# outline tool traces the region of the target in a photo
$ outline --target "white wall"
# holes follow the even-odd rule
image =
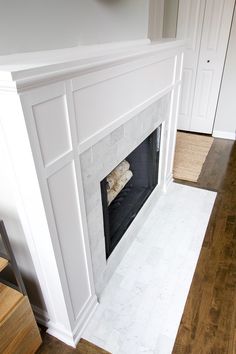
[[[236,11],[234,15],[231,33],[229,43],[222,83],[219,99],[215,122],[214,127],[213,135],[225,138],[235,139],[236,131],[236,95],[235,97],[236,89],[236,31]]]
[[[42,0],[0,0],[0,55],[20,52],[53,49],[76,46],[80,44],[91,44],[118,41],[123,41],[147,38],[148,26],[148,20],[149,0],[52,0],[48,1]]]
[[[162,39],[163,35],[163,24],[164,14],[165,0],[150,0],[149,3],[150,4],[149,11],[149,31],[148,35],[151,40],[154,41]]]
[[[166,38],[176,38],[177,20],[178,12],[179,0],[165,0],[164,12],[163,29],[163,37]]]

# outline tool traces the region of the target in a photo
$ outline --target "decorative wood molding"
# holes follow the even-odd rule
[[[21,60],[17,61],[18,56],[12,56],[10,66],[0,64],[0,82],[4,82],[0,88],[6,91],[13,87],[16,93],[1,93],[0,118],[2,127],[5,133],[15,175],[19,196],[17,208],[27,244],[35,268],[47,309],[47,313],[36,309],[40,321],[48,326],[50,333],[72,346],[78,341],[85,325],[96,306],[97,300],[95,293],[87,217],[88,217],[81,167],[81,153],[163,96],[171,92],[177,93],[181,78],[184,41],[174,40],[151,45],[148,41],[116,47],[109,45],[85,48],[73,48],[38,54],[32,53],[21,54]],[[175,106],[170,108],[170,115],[163,127],[163,145],[167,135],[167,130],[172,129],[167,141],[174,140],[176,115]],[[166,158],[169,162],[165,174],[170,176],[172,146],[162,149],[168,157],[159,160],[165,164]],[[161,179],[165,178],[163,167]],[[159,186],[157,193],[163,192]],[[175,101],[171,99],[171,106]]]
[[[224,131],[220,131],[214,130],[212,135],[214,136],[212,137],[219,138],[232,140],[236,140],[236,130],[235,133],[231,132]]]
[[[7,65],[0,61],[0,91],[14,91],[21,92],[56,82],[69,79],[73,77],[80,76],[107,68],[112,68],[122,64],[131,63],[139,59],[144,59],[162,52],[184,46],[185,42],[181,40],[169,41],[163,41],[155,44],[150,44],[150,40],[129,42],[119,47],[115,47],[109,44],[105,45],[92,47],[88,46],[83,48],[72,48],[54,51],[39,52],[33,56],[33,62],[30,56],[33,53],[26,53],[19,58],[19,55],[12,55],[12,65]]]
[[[153,96],[152,97],[136,107],[132,111],[128,112],[115,121],[110,123],[102,129],[97,132],[89,137],[89,138],[85,140],[78,145],[78,153],[80,154],[82,153],[101,139],[126,122],[134,116],[165,95],[169,92],[171,92],[173,88],[178,86],[181,83],[178,80],[175,84],[171,85],[167,88]]]

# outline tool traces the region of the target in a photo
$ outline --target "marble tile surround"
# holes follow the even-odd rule
[[[123,255],[133,240],[133,236],[125,241],[121,240],[118,246],[108,259],[114,264],[109,268],[106,261],[102,206],[100,185],[100,181],[146,138],[150,134],[162,123],[167,121],[169,117],[171,94],[168,93],[144,110],[94,145],[83,153],[80,157],[83,182],[87,221],[92,262],[95,287],[97,295],[100,295],[105,285],[115,269],[115,265],[119,263]]]
[[[155,207],[149,215],[136,238],[110,280],[101,297],[99,306],[83,335],[84,338],[114,354],[171,354],[177,332],[205,233],[215,199],[217,193],[172,183],[166,194],[161,196]]]

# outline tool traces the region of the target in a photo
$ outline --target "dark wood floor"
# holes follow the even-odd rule
[[[173,354],[236,354],[236,145],[231,141],[219,139],[215,139],[202,171],[198,183],[179,181],[178,182],[201,188],[213,190],[218,192],[217,197],[205,237],[203,245],[186,304],[173,351]],[[80,342],[77,349],[72,349],[49,335],[43,333],[43,344],[37,353],[86,354],[104,354],[107,353],[85,341]]]
[[[112,354],[108,352],[83,339],[82,338],[77,346],[77,348],[73,348],[67,345],[53,337],[49,335],[43,330],[41,334],[43,342],[41,346],[37,352],[37,354]]]
[[[213,145],[198,182],[196,186],[209,189],[216,190],[218,194],[210,220],[186,304],[173,351],[173,354],[236,354],[236,145],[229,141],[225,140],[216,139]]]

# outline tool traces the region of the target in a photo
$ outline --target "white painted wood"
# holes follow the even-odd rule
[[[183,85],[180,108],[179,129],[199,132],[211,134],[212,132],[216,109],[219,92],[225,57],[232,18],[234,4],[234,0],[201,0],[197,1],[191,1],[186,5],[183,0],[180,8],[179,29],[179,34],[192,33],[195,44],[190,52],[186,51],[183,76]],[[186,32],[188,27],[185,23],[185,28],[181,24],[182,18],[187,15],[186,11],[193,14],[189,18],[189,32]]]
[[[174,157],[176,141],[176,135],[178,119],[179,107],[179,102],[181,86],[179,84],[172,92],[169,121],[168,123],[167,142],[168,149],[166,154],[165,177],[164,182],[165,180],[165,182],[164,188],[166,192],[169,184],[173,179],[173,169]],[[183,60],[183,56],[179,58],[181,58],[182,62]]]
[[[73,311],[75,321],[80,315],[80,313],[88,300],[91,294],[87,272],[83,241],[81,235],[78,231],[80,230],[79,209],[79,200],[76,185],[76,181],[75,168],[73,163],[70,163],[48,178],[48,185],[58,236],[60,245],[62,252],[63,261],[65,265],[66,273]]]
[[[220,86],[229,35],[233,12],[234,0],[207,0],[204,21],[202,36],[200,53],[194,100],[190,130],[211,134],[212,132]]]
[[[103,129],[122,116],[144,102],[149,98],[162,91],[167,87],[170,87],[173,81],[175,62],[174,56],[162,61],[139,69],[140,70],[130,72],[125,75],[120,75],[105,81],[100,82],[95,85],[86,87],[79,90],[74,90],[74,99],[78,130],[79,143],[81,144],[98,131]],[[93,101],[93,105],[89,104]]]
[[[90,72],[100,70],[104,68],[115,68],[118,64],[131,63],[140,58],[149,58],[153,55],[162,53],[165,51],[177,49],[184,45],[184,40],[177,40],[171,41],[165,40],[150,45],[150,40],[138,41],[127,42],[117,45],[104,45],[77,47],[60,50],[31,53],[18,54],[0,57],[0,80],[1,88],[7,90],[16,90],[19,92],[30,89],[57,81],[70,78]]]
[[[163,189],[166,193],[169,184],[173,179],[173,166],[175,149],[176,139],[177,124],[178,120],[180,91],[181,87],[180,82],[177,80],[182,77],[183,62],[184,58],[183,53],[179,53],[176,59],[176,64],[175,77],[178,83],[171,92],[171,98],[169,110],[169,114],[168,121],[164,122],[163,127],[165,130],[166,150],[164,154],[166,160],[164,164],[163,172]],[[165,146],[161,146],[161,150],[165,149]]]
[[[24,225],[24,229],[47,308],[47,314],[36,307],[42,322],[44,316],[48,318],[48,332],[71,345],[75,345],[79,339],[84,326],[88,320],[96,305],[96,297],[94,287],[88,235],[88,230],[80,161],[81,151],[92,146],[105,134],[112,131],[163,95],[172,92],[173,102],[170,119],[175,119],[178,99],[177,94],[181,78],[181,60],[183,48],[182,41],[134,47],[127,49],[110,49],[102,54],[95,50],[87,56],[77,57],[72,49],[72,56],[68,55],[64,63],[58,53],[51,57],[49,52],[42,57],[31,56],[35,59],[30,61],[30,55],[23,55],[19,64],[15,58],[11,58],[13,64],[3,65],[0,70],[1,124],[4,129],[10,149],[13,167],[16,172],[16,182],[19,186],[19,210],[20,220]],[[168,125],[164,126],[162,164],[168,164],[168,179],[171,172],[175,121],[168,139]],[[167,168],[162,168],[162,187],[165,181]]]
[[[194,99],[195,87],[200,46],[202,27],[206,0],[190,0],[186,2],[185,0],[180,0],[179,5],[179,12],[177,34],[177,38],[186,38],[186,45],[184,58],[183,73],[179,112],[178,125],[178,129],[187,131],[191,129],[192,108]]]
[[[18,213],[18,221],[22,227],[32,259],[41,289],[47,310],[47,314],[46,321],[48,326],[57,329],[59,338],[63,337],[67,343],[72,344],[73,340],[70,331],[70,324],[61,281],[57,266],[57,260],[53,249],[50,232],[49,231],[40,189],[38,183],[38,177],[35,170],[35,161],[33,160],[20,100],[16,93],[5,93],[1,92],[0,97],[1,116],[0,125],[2,131],[5,137],[9,151],[9,159],[12,165],[14,172],[13,177],[17,187],[17,197],[16,206]]]
[[[85,232],[81,222],[81,209],[85,207],[79,198],[79,189],[77,175],[75,168],[75,154],[72,149],[76,149],[74,134],[71,130],[71,125],[73,128],[73,110],[68,110],[66,83],[59,83],[36,89],[25,94],[21,98],[24,109],[26,122],[28,129],[36,165],[40,178],[40,184],[51,237],[57,261],[58,268],[62,283],[70,324],[72,329],[78,328],[75,334],[71,333],[72,339],[71,343],[74,345],[89,315],[89,311],[94,311],[91,307],[90,302],[95,307],[95,298],[92,272],[90,263],[90,256],[88,246],[84,239]],[[55,152],[48,164],[44,164],[44,156],[42,152],[42,140],[50,147],[49,152]],[[65,338],[59,332],[57,335],[57,328],[53,326],[49,326],[48,332],[65,341]],[[42,130],[39,131],[38,126],[41,121],[45,123],[45,135]],[[65,173],[67,166],[73,166],[72,171]],[[57,120],[53,117],[58,117],[59,121],[59,125],[57,127]],[[52,147],[47,139],[52,139]],[[38,111],[35,107],[44,107]],[[64,144],[66,140],[70,144]],[[67,152],[69,145],[71,150]]]
[[[232,140],[236,140],[236,131],[235,133],[224,131],[213,130],[213,137],[217,138],[228,139]]]
[[[71,143],[69,135],[68,118],[65,96],[59,96],[45,102],[37,104],[33,106],[33,113],[35,120],[36,127],[39,138],[40,146],[43,160],[46,167],[51,164],[56,160],[70,151],[71,151]]]

